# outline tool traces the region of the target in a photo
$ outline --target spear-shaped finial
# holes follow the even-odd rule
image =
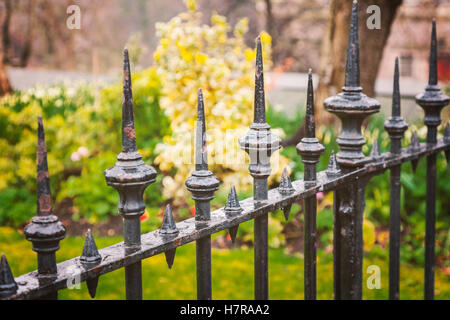
[[[345,87],[358,88],[360,87],[359,50],[358,27],[358,5],[356,0],[352,4],[352,11],[350,28],[346,66]]]
[[[376,160],[380,158],[381,156],[379,150],[378,141],[376,138],[373,143],[371,152],[370,156],[371,158]]]
[[[306,137],[310,138],[314,138],[315,136],[315,128],[314,107],[314,93],[312,77],[312,72],[311,67],[308,72],[308,82],[307,93],[306,114]]]
[[[102,258],[96,246],[94,238],[90,229],[88,229],[86,235],[82,255],[80,258],[80,263],[87,265],[95,265],[101,262]],[[91,298],[95,298],[99,277],[95,277],[86,280],[87,285],[89,294],[90,294]]]
[[[292,185],[287,168],[284,168],[281,178],[280,183],[278,190],[282,195],[288,195],[295,191],[295,190]]]
[[[400,117],[400,99],[399,78],[399,70],[398,57],[396,57],[395,62],[394,79],[393,86],[393,90],[392,111],[392,117]]]
[[[254,123],[259,123],[263,124],[266,123],[265,106],[265,97],[264,84],[263,65],[262,48],[260,36],[258,36],[256,42],[257,42],[256,55],[256,65],[255,80],[254,113]]]
[[[6,258],[4,254],[1,255],[0,264],[0,298],[7,297],[13,294],[17,291],[18,287],[8,263]]]
[[[438,83],[437,70],[437,46],[436,25],[436,20],[437,19],[433,18],[432,23],[431,43],[430,47],[429,76],[429,80],[428,85],[432,86],[433,85],[437,85]]]
[[[208,170],[207,156],[206,135],[206,122],[205,117],[204,104],[202,90],[198,88],[198,93],[197,116],[197,122],[196,143],[195,164],[196,170]]]
[[[166,208],[165,209],[163,220],[160,232],[162,234],[177,234],[179,231],[176,226],[173,216],[170,204],[167,204]]]
[[[100,262],[102,258],[97,248],[94,238],[92,234],[91,229],[88,229],[86,235],[83,250],[82,255],[79,260],[83,263],[87,263],[91,264],[98,263]]]
[[[44,129],[43,125],[42,116],[38,116],[38,129],[37,152],[37,216],[48,216],[52,214],[52,207],[50,185],[49,174],[48,169],[47,158],[47,154]]]
[[[339,167],[337,162],[336,157],[334,150],[332,150],[329,161],[328,167],[326,171],[327,176],[330,177],[335,177],[341,174],[341,171]]]
[[[134,121],[133,104],[132,89],[131,80],[130,65],[128,53],[128,49],[126,47],[124,50],[123,77],[123,93],[122,116],[122,152],[128,153],[137,151],[136,144],[135,126]]]
[[[235,188],[234,184],[230,189],[230,190],[225,208],[224,207],[225,212],[228,216],[232,216],[241,213],[243,210],[240,205],[239,202]]]

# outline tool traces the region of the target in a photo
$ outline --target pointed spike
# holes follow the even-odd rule
[[[97,248],[94,238],[90,229],[88,229],[86,235],[83,250],[82,255],[79,260],[83,263],[98,263],[100,262],[102,258]]]
[[[17,291],[18,287],[8,263],[6,258],[4,254],[1,255],[0,264],[0,297],[5,297],[9,296],[13,294]]]
[[[287,222],[289,219],[291,207],[292,205],[290,204],[282,208],[285,219]]]
[[[333,177],[337,176],[341,174],[341,171],[339,167],[337,162],[336,157],[334,150],[332,150],[332,152],[330,156],[328,167],[326,171],[327,176],[332,177]]]
[[[346,68],[345,83],[345,87],[359,88],[360,86],[359,46],[358,31],[358,5],[356,0],[352,4],[352,10],[350,28],[348,46]]]
[[[99,278],[100,277],[96,277],[94,278],[93,278],[86,280],[86,282],[89,294],[92,297],[90,298],[95,298],[98,284]]]
[[[401,107],[400,93],[399,86],[399,70],[398,57],[396,57],[395,62],[394,79],[393,88],[393,92],[392,113],[392,117],[400,117],[401,113],[400,109]]]
[[[226,205],[224,209],[226,214],[230,216],[232,216],[238,214],[242,212],[242,209],[239,203],[239,202],[235,188],[234,184],[230,189]]]
[[[308,74],[307,100],[306,107],[306,137],[310,138],[314,138],[315,136],[315,128],[314,107],[314,93],[312,77],[312,71],[310,67]]]
[[[375,139],[373,145],[372,144],[372,148],[371,152],[370,157],[374,159],[379,159],[380,157],[380,155],[378,143],[377,139]]]
[[[284,195],[288,195],[295,191],[295,190],[292,185],[289,175],[289,173],[286,166],[286,168],[284,168],[281,178],[280,183],[278,190],[279,190],[280,194]]]
[[[174,261],[176,252],[176,248],[174,248],[165,251],[165,256],[168,267],[170,269],[172,268]]]
[[[123,93],[122,116],[122,152],[128,153],[129,152],[137,152],[136,144],[135,125],[134,120],[133,103],[132,90],[131,77],[129,57],[128,55],[128,51],[125,47],[124,52],[123,75]]]
[[[429,80],[428,84],[431,85],[437,85],[438,83],[437,62],[437,46],[436,25],[436,21],[434,17],[432,23],[431,42],[430,47],[429,68]]]
[[[43,125],[42,116],[38,116],[38,129],[37,152],[37,216],[47,216],[52,214],[52,203],[51,198],[50,183],[47,160],[47,152],[45,138],[45,134]]]
[[[255,84],[254,109],[254,123],[266,123],[265,106],[265,99],[264,82],[263,65],[262,48],[260,36],[259,35],[257,39],[256,57],[256,61]]]
[[[160,231],[161,234],[177,234],[179,231],[175,223],[172,212],[170,204],[167,204],[164,215],[162,225]]]
[[[206,124],[204,106],[203,94],[201,88],[198,91],[197,117],[197,128],[196,137],[195,164],[196,170],[208,170],[207,156],[206,133]]]
[[[232,243],[235,243],[236,238],[239,225],[237,225],[229,228],[229,232]]]

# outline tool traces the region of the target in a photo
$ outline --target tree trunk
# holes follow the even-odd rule
[[[345,70],[350,18],[352,6],[352,1],[346,0],[331,0],[329,19],[326,32],[322,42],[319,70],[319,83],[315,96],[315,104],[316,118],[320,124],[333,124],[337,118],[326,112],[323,106],[323,102],[327,97],[335,95],[342,91],[345,79]],[[363,92],[369,96],[374,97],[374,87],[384,48],[390,33],[391,26],[398,8],[403,0],[358,0],[358,7],[360,55],[360,76]],[[369,29],[365,23],[372,13],[367,13],[367,6],[376,5],[380,7],[380,29]],[[293,136],[282,142],[282,146],[294,145],[298,143],[304,135],[304,129],[302,125]]]
[[[10,93],[12,92],[12,88],[7,75],[5,67],[3,63],[3,52],[4,51],[0,50],[0,97]]]

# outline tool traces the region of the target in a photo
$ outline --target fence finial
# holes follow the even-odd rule
[[[137,152],[136,143],[135,126],[134,121],[133,104],[132,89],[131,80],[130,65],[128,53],[128,49],[126,47],[124,50],[123,75],[123,94],[122,117],[122,152],[128,153],[129,152]]]
[[[340,175],[341,173],[341,171],[336,160],[336,156],[334,150],[332,150],[327,168],[326,173],[328,177],[335,177]]]
[[[384,126],[387,131],[388,131],[391,142],[390,153],[397,154],[401,153],[401,140],[403,137],[404,133],[407,129],[408,125],[401,116],[401,101],[399,85],[399,70],[398,57],[396,57],[395,62],[394,75],[393,88],[392,111],[392,115],[385,121]]]
[[[352,5],[352,10],[350,28],[348,46],[346,67],[345,80],[345,87],[352,88],[360,88],[360,69],[359,50],[358,27],[358,6],[357,1],[354,1]]]
[[[436,19],[434,18],[433,17],[432,24],[431,42],[430,47],[429,68],[429,80],[428,85],[432,86],[438,84],[437,67],[437,48],[436,27]]]
[[[195,163],[196,170],[208,170],[207,154],[206,133],[206,122],[205,117],[204,104],[202,91],[199,87],[198,92],[197,115],[197,125],[196,140]]]
[[[263,65],[262,48],[260,36],[258,36],[256,42],[257,42],[256,55],[256,67],[255,78],[254,115],[254,123],[258,123],[262,124],[266,123],[265,106],[265,101],[264,80]]]
[[[378,140],[376,138],[373,143],[372,148],[370,155],[371,158],[375,160],[377,160],[381,158],[381,157],[378,144]]]
[[[85,239],[83,250],[80,259],[81,262],[87,264],[98,264],[101,260],[102,258],[97,248],[94,238],[92,234],[91,229],[88,229],[86,234]]]
[[[18,287],[6,258],[4,254],[2,253],[0,261],[0,298],[7,297],[17,292]]]
[[[315,136],[315,127],[314,106],[314,94],[312,76],[312,69],[310,68],[308,72],[308,82],[307,93],[306,114],[306,137],[310,138],[314,138]]]
[[[282,173],[281,179],[280,180],[280,184],[278,188],[279,193],[282,195],[288,195],[292,194],[295,190],[292,185],[287,167],[285,167]]]
[[[37,163],[37,215],[32,218],[32,222],[25,227],[24,232],[26,239],[32,242],[33,246],[33,250],[37,252],[38,256],[38,274],[41,280],[56,278],[57,271],[55,253],[59,248],[59,241],[65,237],[66,230],[64,226],[51,211],[51,202],[49,178],[47,163],[47,154],[43,124],[41,115],[38,119]],[[51,294],[52,298],[56,298],[56,294]]]
[[[396,57],[395,62],[394,76],[393,91],[392,112],[392,117],[400,117],[401,113],[400,109],[401,109],[400,89],[399,88],[399,62],[398,57]]]
[[[212,172],[208,170],[207,153],[205,116],[204,115],[204,107],[202,91],[199,89],[198,93],[197,116],[197,123],[195,153],[195,170],[190,177],[186,180],[185,184],[188,190],[193,194],[193,198],[196,203],[196,207],[195,220],[210,220],[210,208],[209,201],[213,199],[214,193],[219,188],[220,181],[214,176]]]
[[[42,116],[38,116],[38,129],[37,136],[38,134],[37,147],[37,216],[48,216],[52,214],[52,206],[50,186],[49,172],[48,171],[47,154],[45,138],[45,134],[43,126]]]
[[[160,231],[161,234],[165,235],[169,235],[177,234],[179,231],[176,226],[173,216],[170,204],[166,204],[168,205],[165,208],[165,210],[162,225]]]
[[[416,96],[416,103],[423,108],[425,115],[424,122],[427,127],[427,138],[426,142],[429,144],[436,144],[437,140],[437,128],[441,122],[441,118],[440,113],[443,108],[448,105],[450,101],[450,97],[443,93],[438,84],[437,61],[437,48],[436,25],[435,19],[433,19],[431,36],[429,68],[429,82],[424,91]]]
[[[225,212],[227,216],[233,216],[238,214],[242,212],[243,210],[240,205],[239,202],[235,188],[234,184],[230,189],[229,195],[228,196],[226,205],[224,209]]]

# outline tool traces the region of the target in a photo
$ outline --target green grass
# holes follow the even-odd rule
[[[190,244],[177,249],[173,270],[168,270],[163,253],[143,261],[143,299],[196,299],[195,244]],[[253,289],[253,249],[217,250],[213,249],[212,256],[213,299],[252,299],[254,294]],[[269,254],[269,295],[270,299],[303,299],[303,261],[301,257],[285,254],[283,249],[270,249]],[[29,242],[20,234],[9,228],[0,228],[0,252],[4,252],[15,276],[31,271],[36,268],[36,258]],[[370,265],[378,265],[381,270],[381,289],[368,290],[366,284],[369,274],[363,273],[363,299],[388,299],[388,267],[385,253],[374,252],[364,254],[364,271]],[[423,267],[406,264],[401,265],[400,299],[423,299]],[[317,299],[332,299],[333,278],[332,255],[319,250],[317,269]],[[100,277],[96,299],[124,299],[124,271],[121,269]],[[80,237],[69,237],[61,242],[61,248],[57,253],[58,262],[81,254],[84,239]],[[436,273],[436,299],[450,299],[450,278],[437,268]],[[59,299],[90,299],[85,283],[81,283],[81,290],[62,290],[59,295]],[[97,247],[101,248],[119,242],[120,238],[96,238]]]

